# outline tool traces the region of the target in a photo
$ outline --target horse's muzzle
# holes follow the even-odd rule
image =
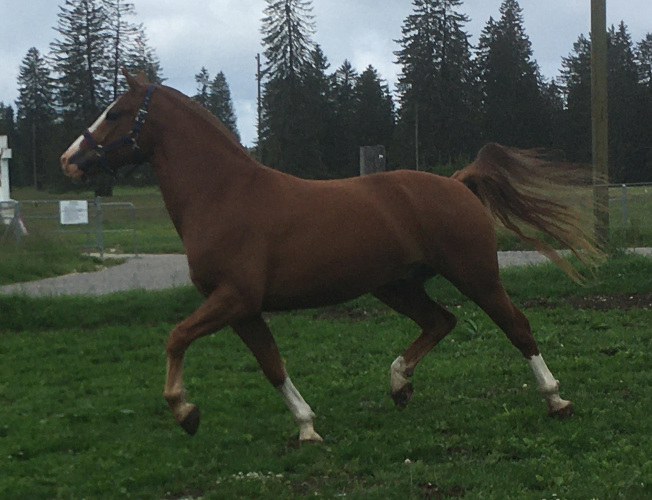
[[[69,177],[76,180],[82,179],[85,173],[85,168],[86,164],[90,163],[89,159],[80,158],[79,155],[73,155],[71,156],[67,154],[62,155],[60,159],[61,166],[64,174]]]

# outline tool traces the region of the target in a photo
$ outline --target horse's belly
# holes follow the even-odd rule
[[[342,303],[374,291],[386,284],[402,279],[418,276],[419,279],[426,279],[434,274],[431,269],[420,263],[396,263],[390,266],[382,266],[375,264],[356,268],[347,273],[335,266],[331,267],[326,266],[312,272],[300,273],[289,275],[277,280],[273,287],[268,289],[263,301],[263,309],[268,310],[287,310],[303,308],[313,308]]]

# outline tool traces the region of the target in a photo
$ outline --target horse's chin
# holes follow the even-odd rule
[[[65,175],[75,181],[80,181],[84,179],[85,175],[84,171],[75,164],[68,164],[63,167],[63,171]]]

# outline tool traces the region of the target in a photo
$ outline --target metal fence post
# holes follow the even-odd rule
[[[136,211],[135,206],[132,205],[131,208],[132,218],[133,236],[134,253],[137,258],[139,255],[137,244],[137,234],[135,229],[136,227]]]
[[[99,250],[101,259],[105,258],[104,257],[103,226],[102,203],[101,196],[97,196],[94,201],[95,205],[94,229],[95,235],[95,240],[96,246]]]
[[[360,147],[360,176],[374,173],[386,171],[386,156],[385,147],[382,145],[378,145],[374,146],[364,146]]]
[[[3,244],[12,233],[17,246],[20,246],[22,234],[24,229],[21,222],[20,203],[12,200],[10,201],[4,201],[0,202],[0,222],[5,229],[0,238],[0,244]],[[6,214],[11,210],[11,220]]]
[[[21,206],[20,202],[15,202],[14,207],[14,214],[13,218],[12,223],[16,245],[19,246],[21,242],[22,233],[21,222]]]
[[[627,209],[628,211],[627,200],[627,188],[626,184],[623,183],[621,187],[621,197],[622,215],[622,219],[623,225],[626,225],[628,221],[628,214]]]

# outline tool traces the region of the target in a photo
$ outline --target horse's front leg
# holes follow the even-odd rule
[[[217,331],[227,325],[235,317],[243,315],[241,303],[235,299],[235,295],[224,287],[213,292],[202,305],[185,320],[172,330],[166,343],[167,363],[167,369],[164,396],[177,421],[185,431],[192,435],[197,432],[200,422],[200,416],[199,409],[193,404],[187,402],[183,381],[183,361],[185,353],[190,344],[198,338]]]
[[[255,356],[265,375],[269,381],[280,393],[298,425],[300,431],[299,435],[300,441],[322,441],[321,437],[314,430],[313,421],[315,414],[299,393],[288,376],[283,362],[272,334],[264,320],[260,315],[235,322],[232,327]]]

